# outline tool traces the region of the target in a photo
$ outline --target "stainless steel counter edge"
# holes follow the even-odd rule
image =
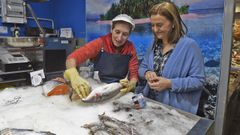
[[[203,118],[201,118],[194,126],[189,132],[187,135],[213,135],[214,131],[213,129],[214,121],[209,119]]]

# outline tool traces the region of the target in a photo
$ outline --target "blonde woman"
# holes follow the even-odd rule
[[[198,107],[200,97],[205,79],[203,58],[200,50],[196,42],[185,35],[185,31],[187,29],[184,23],[181,18],[177,8],[173,3],[169,2],[165,2],[158,4],[154,5],[150,10],[151,27],[155,37],[154,42],[149,51],[140,65],[139,70],[139,74],[140,78],[145,79],[147,83],[143,90],[143,95],[155,100],[194,114],[196,114]]]

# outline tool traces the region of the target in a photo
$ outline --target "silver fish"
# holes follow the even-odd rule
[[[115,83],[105,84],[101,86],[97,87],[91,91],[91,92],[87,97],[82,99],[83,102],[90,103],[102,102],[103,101],[111,98],[115,96],[119,93],[121,88],[122,88],[122,85],[120,83],[114,82]]]
[[[24,129],[10,128],[6,128],[2,130],[0,130],[0,135],[31,135],[29,134],[34,135],[32,134],[37,135],[56,135],[56,134],[46,131],[35,131],[31,129]]]

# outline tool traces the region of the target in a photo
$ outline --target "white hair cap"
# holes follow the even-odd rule
[[[131,18],[133,17],[131,17],[126,14],[120,14],[118,15],[114,18],[112,19],[112,23],[116,21],[123,21],[131,24],[132,26],[132,30],[134,30],[135,26],[134,20]]]

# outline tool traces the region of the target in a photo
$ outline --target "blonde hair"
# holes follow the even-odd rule
[[[181,37],[185,35],[187,31],[187,27],[186,26],[182,20],[180,16],[180,14],[177,8],[174,4],[175,3],[169,2],[164,2],[154,5],[149,11],[149,15],[151,18],[151,15],[160,15],[165,17],[171,22],[173,26],[172,31],[168,38],[168,42],[171,43],[177,43],[177,42]],[[183,28],[184,26],[185,30]]]

